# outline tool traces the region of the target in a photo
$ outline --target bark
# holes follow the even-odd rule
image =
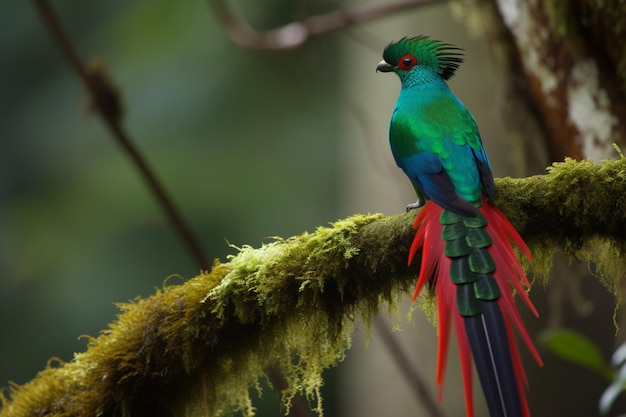
[[[519,67],[515,70],[516,82],[515,94],[528,98],[530,112],[542,128],[552,160],[560,160],[567,156],[578,159],[585,158],[600,160],[611,156],[613,142],[623,147],[626,140],[626,72],[626,15],[624,11],[624,2],[620,0],[572,0],[532,1],[493,0],[494,10],[491,32],[501,35],[495,39],[506,43],[511,54],[507,56],[508,62]]]

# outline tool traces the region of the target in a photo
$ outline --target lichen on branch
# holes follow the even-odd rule
[[[249,389],[256,386],[269,365],[278,363],[289,385],[282,395],[286,408],[292,395],[304,394],[311,406],[321,415],[322,370],[340,363],[350,343],[354,320],[358,315],[367,324],[383,305],[394,305],[413,285],[419,270],[406,267],[408,249],[414,232],[411,227],[415,213],[387,217],[382,215],[356,215],[308,233],[286,239],[277,239],[256,249],[245,245],[225,263],[217,263],[210,273],[203,273],[179,285],[165,285],[150,297],[121,305],[121,315],[96,338],[90,338],[88,348],[68,363],[52,363],[25,386],[12,385],[8,397],[4,398],[0,416],[135,416],[228,415],[235,411],[254,414]],[[497,202],[528,243],[536,259],[534,269],[546,273],[554,250],[561,250],[569,256],[595,263],[608,287],[617,293],[617,283],[623,274],[626,234],[626,159],[602,163],[569,161],[551,166],[546,175],[520,179],[497,179]]]

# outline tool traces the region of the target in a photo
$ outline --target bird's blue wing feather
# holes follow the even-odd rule
[[[474,217],[479,213],[475,206],[459,196],[456,190],[454,183],[451,179],[444,165],[438,155],[431,152],[423,152],[407,157],[396,159],[397,164],[402,169],[412,182],[427,198],[431,199],[441,206],[458,214]]]

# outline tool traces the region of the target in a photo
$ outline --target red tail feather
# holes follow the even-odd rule
[[[438,356],[436,378],[440,400],[443,392],[444,376],[446,367],[451,319],[453,319],[459,352],[465,395],[465,402],[468,417],[473,417],[472,371],[470,346],[464,326],[464,319],[456,307],[456,286],[449,277],[451,259],[444,254],[445,241],[441,237],[443,227],[439,220],[443,209],[430,200],[423,208],[415,220],[414,227],[417,231],[409,252],[409,265],[418,251],[422,248],[421,268],[413,297],[414,301],[427,282],[434,285],[438,318]],[[528,383],[515,340],[513,329],[517,332],[538,364],[543,365],[539,355],[522,321],[514,301],[513,292],[518,293],[532,313],[538,315],[525,290],[531,286],[514,252],[511,242],[515,244],[530,261],[532,256],[525,243],[511,224],[493,203],[486,200],[480,210],[487,220],[486,230],[494,242],[488,249],[496,264],[496,270],[493,275],[501,291],[498,301],[503,316],[524,415],[529,416],[524,390]]]

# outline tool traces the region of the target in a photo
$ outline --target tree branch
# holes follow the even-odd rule
[[[224,26],[232,41],[243,48],[253,50],[282,50],[300,47],[313,37],[392,14],[412,9],[419,6],[441,2],[443,0],[405,0],[392,3],[382,3],[344,10],[339,10],[320,15],[309,17],[301,21],[293,22],[280,27],[264,31],[258,31],[234,13],[227,5],[225,0],[208,0],[220,21]]]
[[[295,393],[304,393],[319,413],[322,408],[319,394],[322,370],[341,361],[349,344],[354,319],[358,314],[368,324],[386,301],[394,308],[397,300],[414,285],[417,268],[407,268],[406,257],[414,232],[411,227],[415,213],[387,217],[380,215],[356,215],[314,232],[276,241],[256,249],[245,246],[229,261],[180,285],[167,285],[149,298],[122,305],[123,313],[99,337],[90,339],[88,349],[69,362],[55,367],[49,366],[27,385],[11,387],[11,399],[4,399],[0,417],[45,416],[142,415],[174,416],[197,411],[207,415],[219,415],[236,409],[250,415],[252,408],[247,390],[264,374],[265,367],[276,359],[284,371],[288,385],[283,398],[285,405]],[[559,249],[571,256],[597,264],[606,284],[614,291],[623,272],[626,250],[626,158],[599,165],[589,161],[578,162],[571,160],[551,166],[547,175],[520,179],[498,179],[498,204],[530,245],[538,264],[532,268],[544,272],[554,251]]]

